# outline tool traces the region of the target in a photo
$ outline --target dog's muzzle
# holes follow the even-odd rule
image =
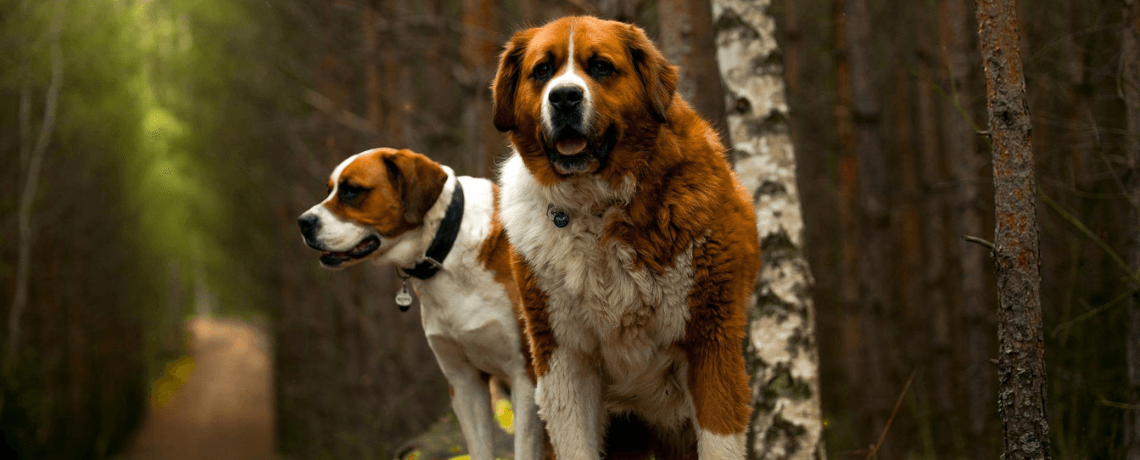
[[[316,215],[310,214],[304,214],[298,220],[301,233],[306,244],[311,248],[324,251],[327,250],[318,241],[316,236],[320,229],[320,220]]]

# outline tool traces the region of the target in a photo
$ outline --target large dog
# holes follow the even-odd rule
[[[676,72],[638,27],[589,17],[570,17],[516,33],[505,47],[493,86],[495,127],[508,133],[514,152],[500,170],[503,223],[515,252],[512,260],[538,380],[536,398],[557,458],[567,460],[597,459],[604,448],[608,457],[644,457],[651,451],[658,458],[744,459],[751,396],[742,351],[748,304],[759,267],[759,241],[750,197],[731,171],[717,133],[675,93]]]
[[[542,429],[534,402],[529,357],[511,296],[515,291],[509,265],[509,246],[497,215],[498,202],[494,184],[487,180],[455,175],[452,170],[412,151],[381,148],[359,153],[343,161],[330,175],[327,198],[304,213],[298,220],[306,245],[323,252],[319,262],[328,268],[342,268],[367,259],[397,267],[420,297],[423,330],[452,391],[452,403],[473,460],[492,460],[493,422],[487,377],[494,376],[510,383],[514,414],[516,459],[539,459],[542,451]],[[405,287],[396,300],[405,309],[412,301]]]

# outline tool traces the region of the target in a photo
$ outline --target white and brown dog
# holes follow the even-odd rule
[[[412,151],[381,148],[359,153],[343,161],[329,176],[329,197],[301,215],[299,222],[306,245],[323,252],[319,262],[329,268],[342,268],[366,259],[398,267],[420,297],[424,332],[451,389],[452,403],[473,460],[491,460],[494,424],[488,384],[489,375],[510,383],[514,415],[516,459],[539,459],[542,451],[542,430],[533,398],[532,369],[511,297],[515,292],[509,264],[509,246],[497,215],[498,201],[494,184],[487,180],[455,175],[452,170]]]
[[[750,412],[750,393],[743,352],[749,302],[760,264],[760,251],[751,198],[732,172],[716,132],[675,93],[676,72],[637,26],[587,17],[568,17],[515,34],[506,46],[493,87],[495,127],[509,134],[514,153],[501,168],[502,221],[515,252],[512,261],[538,380],[536,398],[557,458],[568,460],[598,459],[604,449],[608,458],[658,458],[743,459]]]

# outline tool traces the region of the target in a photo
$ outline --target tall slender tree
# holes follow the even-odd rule
[[[955,370],[952,310],[951,305],[949,241],[947,210],[946,184],[949,180],[940,136],[939,105],[935,90],[935,77],[942,68],[935,36],[926,31],[934,29],[936,8],[928,7],[916,12],[914,26],[916,30],[917,56],[916,70],[919,82],[916,101],[918,115],[923,206],[922,224],[924,296],[928,316],[927,335],[930,354],[925,367],[931,402],[931,431],[942,434],[934,437],[934,447],[940,452],[954,452],[956,444],[953,439],[964,431],[957,422],[960,417],[956,411]],[[928,6],[934,1],[928,0]]]
[[[859,287],[858,302],[862,325],[864,381],[862,398],[865,402],[869,419],[867,424],[875,435],[885,427],[897,388],[892,382],[890,357],[894,350],[888,320],[895,315],[892,282],[881,274],[890,272],[890,261],[894,260],[890,229],[891,217],[888,171],[883,139],[880,132],[881,110],[877,88],[877,63],[873,61],[872,20],[867,0],[844,0],[843,11],[845,18],[845,53],[850,71],[850,89],[854,155],[857,160],[857,185],[859,220]]]
[[[755,293],[756,305],[750,312],[750,334],[746,347],[755,400],[750,435],[750,458],[818,459],[825,457],[822,435],[817,343],[815,333],[814,305],[810,294],[813,282],[803,248],[804,229],[796,175],[796,162],[788,123],[789,115],[775,32],[775,23],[769,12],[771,1],[713,0],[713,15],[717,28],[717,59],[728,96],[727,118],[734,147],[735,171],[756,199],[757,218],[763,253],[763,263]]]
[[[940,0],[938,6],[939,19],[938,34],[942,50],[940,62],[947,75],[945,87],[948,93],[941,103],[942,142],[951,168],[955,188],[950,200],[955,232],[959,235],[982,236],[981,168],[985,164],[978,151],[975,131],[971,126],[973,95],[971,80],[971,52],[973,45],[968,9],[970,0]],[[992,366],[989,361],[993,350],[992,303],[987,293],[984,248],[959,240],[956,245],[959,313],[963,319],[962,347],[965,372],[960,378],[966,393],[969,445],[975,458],[991,458],[987,432],[993,418],[994,388]]]
[[[1120,87],[1126,108],[1128,137],[1124,141],[1127,165],[1128,220],[1124,228],[1129,229],[1127,253],[1128,262],[1134,274],[1140,272],[1140,0],[1124,0],[1122,39],[1120,61]],[[1128,396],[1133,404],[1140,402],[1140,286],[1133,284],[1133,291],[1129,298],[1126,361]],[[1140,410],[1125,410],[1125,441],[1128,460],[1140,460]]]
[[[19,347],[22,330],[22,317],[28,305],[29,282],[31,271],[31,253],[34,242],[33,221],[33,209],[48,145],[52,137],[59,105],[60,88],[63,82],[63,59],[60,40],[63,12],[63,0],[55,0],[49,34],[52,71],[49,86],[44,99],[44,113],[35,140],[31,140],[31,87],[26,82],[21,90],[20,115],[20,164],[24,167],[23,182],[19,197],[19,207],[17,213],[17,236],[18,252],[16,270],[16,284],[12,302],[8,311],[7,330],[2,367],[3,376],[7,378]]]
[[[977,0],[976,9],[985,75],[990,138],[992,142],[997,229],[993,252],[996,261],[999,302],[998,319],[999,352],[998,373],[999,378],[998,411],[1003,423],[1004,439],[1004,460],[1050,459],[1049,425],[1045,410],[1047,394],[1040,297],[1039,240],[1036,209],[1034,167],[1029,106],[1026,97],[1016,15],[1012,0]]]

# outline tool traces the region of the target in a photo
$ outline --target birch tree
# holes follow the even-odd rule
[[[713,0],[712,4],[717,46],[717,59],[726,90],[727,121],[734,148],[735,171],[754,198],[763,254],[763,263],[754,297],[755,307],[750,310],[750,333],[746,348],[751,375],[754,409],[749,436],[750,457],[768,459],[801,459],[824,458],[819,385],[819,371],[814,312],[811,296],[813,281],[804,252],[804,228],[797,184],[794,152],[789,131],[788,108],[773,19],[768,12],[772,0]]]
[[[985,75],[990,140],[992,144],[996,217],[996,239],[992,249],[996,263],[999,304],[998,315],[998,412],[1003,424],[1004,438],[1004,460],[1049,459],[1050,442],[1048,421],[1045,411],[1047,392],[1040,292],[1039,237],[1036,211],[1034,165],[1030,133],[1031,127],[1013,0],[976,0],[976,9]]]

